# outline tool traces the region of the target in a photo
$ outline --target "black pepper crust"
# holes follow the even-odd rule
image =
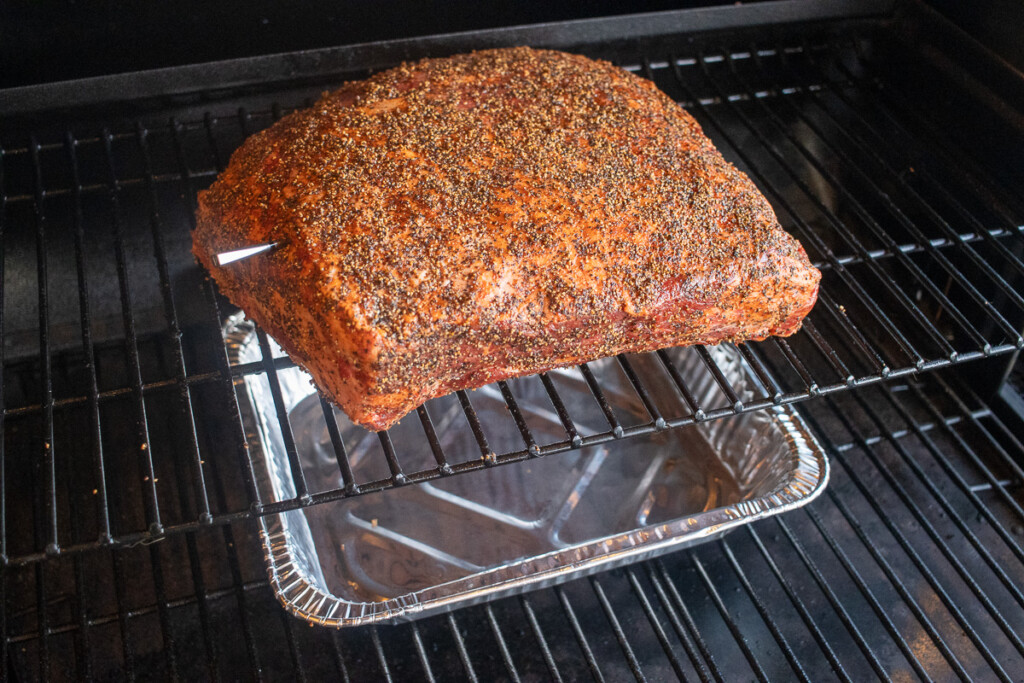
[[[815,301],[820,273],[811,266],[801,246],[779,226],[770,206],[747,177],[723,160],[692,117],[649,82],[604,62],[553,51],[511,47],[403,65],[324,95],[313,107],[293,114],[245,141],[219,179],[201,196],[193,250],[230,298],[270,332],[311,373],[319,388],[359,424],[382,430],[428,398],[496,380],[619,353],[681,344],[747,340],[794,333]],[[220,251],[273,240],[283,247],[226,267],[217,267],[212,256]]]

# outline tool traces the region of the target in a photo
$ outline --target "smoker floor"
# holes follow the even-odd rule
[[[979,397],[940,374],[910,383],[865,388],[802,405],[834,464],[828,492],[807,508],[742,529],[706,546],[552,588],[411,623],[335,631],[308,627],[280,610],[267,584],[254,521],[169,538],[149,546],[90,553],[8,571],[3,587],[7,608],[5,672],[17,680],[48,678],[147,679],[260,678],[268,679],[511,680],[646,679],[760,680],[861,680],[912,673],[923,679],[1019,680],[1024,669],[1024,595],[1018,579],[1024,570],[1024,521],[1021,462],[1024,445]]]

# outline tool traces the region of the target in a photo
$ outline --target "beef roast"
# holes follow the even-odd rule
[[[619,353],[645,351],[675,345],[749,340],[794,333],[815,302],[820,276],[797,241],[781,229],[769,204],[747,177],[724,160],[690,115],[648,81],[607,63],[560,52],[519,48],[490,50],[402,65],[324,95],[312,108],[292,113],[244,142],[213,186],[201,194],[193,250],[224,293],[267,331],[353,421],[374,430],[385,429],[424,401],[453,391]],[[216,253],[274,241],[279,248],[223,267],[216,264]]]

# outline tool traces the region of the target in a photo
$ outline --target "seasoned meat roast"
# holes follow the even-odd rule
[[[604,62],[553,51],[514,47],[410,63],[344,86],[245,141],[215,183],[200,195],[193,251],[226,295],[269,333],[355,423],[382,431],[428,399],[460,389],[625,352],[638,352],[676,345],[757,339],[794,333],[815,302],[820,276],[797,241],[781,229],[769,204],[747,177],[723,159],[690,115],[648,81]],[[273,241],[278,248],[222,267],[215,254]]]

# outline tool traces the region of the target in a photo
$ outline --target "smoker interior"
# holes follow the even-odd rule
[[[0,191],[3,448],[0,511],[2,669],[7,678],[333,678],[558,680],[644,678],[863,680],[872,676],[1017,680],[1024,668],[1024,560],[1020,424],[998,389],[1022,343],[1024,253],[1024,138],[1020,79],[922,7],[911,4],[890,15],[769,22],[747,7],[713,15],[730,19],[676,32],[624,17],[583,31],[568,25],[508,34],[485,32],[280,59],[261,82],[227,82],[232,67],[211,67],[200,89],[146,96],[147,79],[121,79],[122,90],[73,84],[10,94],[0,128]],[[437,465],[407,472],[400,442],[380,436],[378,475],[354,479],[343,440],[336,438],[337,485],[309,486],[299,461],[292,461],[295,498],[265,504],[254,484],[232,381],[263,373],[272,385],[289,360],[265,352],[259,362],[229,365],[219,330],[233,309],[196,266],[188,250],[196,192],[209,184],[243,138],[337,83],[398,61],[515,40],[602,56],[651,79],[690,110],[725,155],[749,174],[824,274],[820,301],[798,335],[738,347],[760,383],[760,395],[741,401],[705,348],[694,349],[720,390],[720,403],[699,404],[666,354],[655,354],[657,377],[640,374],[625,355],[615,362],[647,412],[636,420],[615,413],[586,364],[577,369],[608,429],[582,437],[560,398],[557,377],[543,376],[499,384],[522,447],[494,453],[474,410],[472,392],[458,394],[465,419],[443,428],[467,430],[477,447],[462,453],[441,450],[430,404],[413,415]],[[516,467],[527,460],[792,401],[826,446],[834,471],[828,491],[808,508],[748,527],[694,550],[419,622],[332,631],[307,627],[280,609],[267,583],[255,517],[491,467]],[[564,438],[540,439],[516,404],[518,382],[541,382],[565,431]]]

